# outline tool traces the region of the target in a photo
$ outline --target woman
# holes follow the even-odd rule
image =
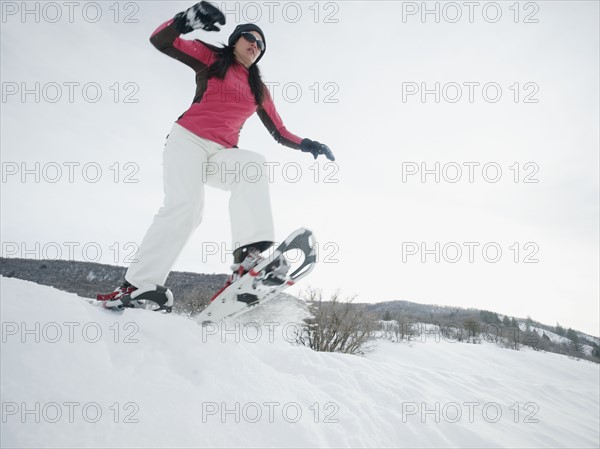
[[[136,256],[137,262],[130,266],[125,276],[126,281],[110,294],[97,296],[109,308],[134,307],[138,300],[149,300],[158,304],[161,308],[170,312],[173,301],[172,293],[163,285],[184,246],[202,220],[205,184],[232,192],[229,204],[234,252],[233,272],[224,288],[262,260],[261,253],[274,243],[274,235],[267,179],[259,173],[255,179],[239,175],[243,167],[264,167],[265,160],[260,154],[237,148],[240,131],[245,121],[255,112],[277,142],[294,149],[311,153],[315,158],[322,154],[331,160],[336,160],[327,145],[308,139],[302,139],[287,130],[277,112],[272,99],[261,78],[257,63],[267,50],[264,32],[255,24],[238,25],[229,38],[227,46],[217,47],[198,40],[183,40],[178,36],[200,28],[207,31],[219,31],[217,24],[225,25],[225,18],[219,9],[207,2],[202,1],[163,24],[152,35],[150,40],[157,49],[189,66],[195,71],[197,87],[192,105],[175,123],[167,139],[163,155],[164,202],[141,244]]]

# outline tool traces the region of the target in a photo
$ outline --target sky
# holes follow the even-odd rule
[[[398,300],[491,310],[599,335],[599,185],[598,181],[599,125],[599,7],[597,2],[216,2],[228,19],[220,33],[196,31],[184,37],[221,44],[238,23],[257,22],[266,34],[267,50],[259,65],[287,128],[295,134],[326,143],[336,155],[336,164],[276,144],[255,115],[244,124],[239,147],[262,153],[272,165],[270,189],[276,232],[282,239],[300,226],[313,229],[319,244],[320,264],[294,293],[309,285],[322,289],[326,297],[337,290],[361,303]],[[154,28],[194,3],[153,1],[149,2],[2,2],[1,41],[1,225],[3,257],[56,258],[128,265],[162,201],[162,150],[173,121],[189,107],[196,87],[192,70],[158,51],[147,41]],[[232,263],[227,193],[208,189],[204,220],[174,266],[174,270],[224,274]]]

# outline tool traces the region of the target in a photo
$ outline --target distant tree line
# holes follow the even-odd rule
[[[425,308],[419,309],[412,308],[410,311],[396,312],[387,309],[380,316],[381,320],[378,329],[384,338],[400,342],[413,340],[419,338],[424,341],[435,338],[458,342],[480,343],[484,340],[495,343],[500,346],[517,350],[524,346],[540,351],[547,351],[600,363],[600,349],[597,343],[572,329],[565,330],[558,323],[554,329],[538,323],[528,317],[520,327],[517,318],[505,316],[501,319],[497,313],[485,310],[447,309],[437,313],[433,313]],[[552,341],[544,330],[564,337],[565,341],[560,342]],[[591,351],[584,351],[585,345],[591,347]]]

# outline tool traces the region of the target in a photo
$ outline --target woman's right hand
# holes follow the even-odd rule
[[[221,11],[215,6],[206,1],[201,1],[183,12],[178,13],[174,19],[178,30],[183,34],[188,33],[196,29],[202,29],[208,31],[220,31],[220,28],[215,24],[225,25],[226,21],[225,17]]]

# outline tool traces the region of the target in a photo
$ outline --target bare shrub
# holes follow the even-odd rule
[[[312,317],[305,320],[304,331],[298,338],[299,343],[309,346],[313,350],[325,352],[336,352],[352,354],[364,354],[367,343],[374,339],[373,333],[377,326],[375,317],[366,311],[364,307],[353,304],[354,297],[341,299],[339,290],[331,296],[329,301],[323,301],[321,291],[316,289],[308,289],[302,295],[303,299],[307,301]]]

